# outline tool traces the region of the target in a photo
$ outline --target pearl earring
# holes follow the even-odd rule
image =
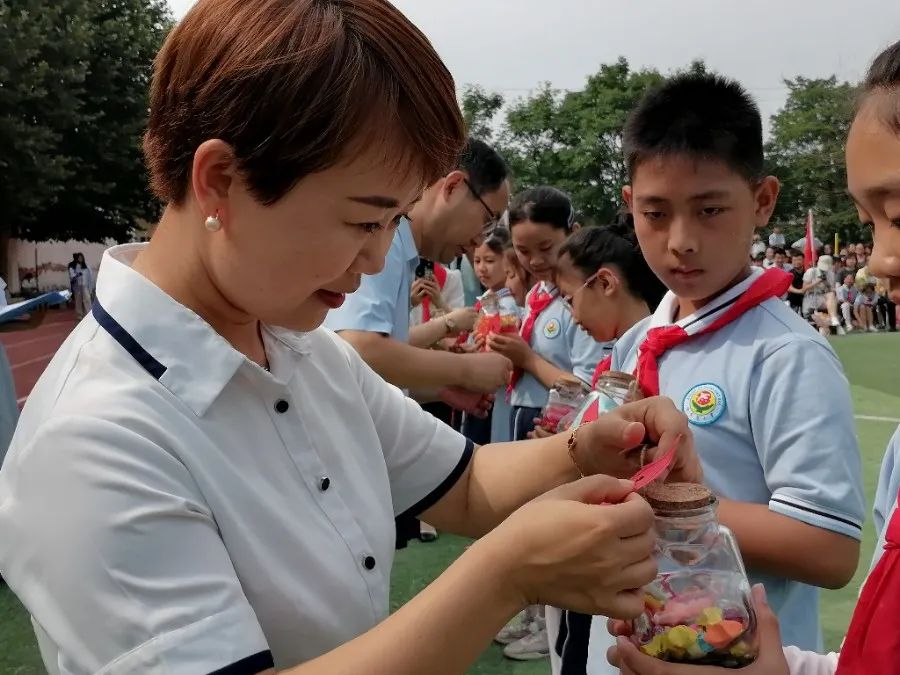
[[[218,215],[214,215],[208,217],[205,222],[205,226],[208,231],[213,232],[220,230],[221,224]]]

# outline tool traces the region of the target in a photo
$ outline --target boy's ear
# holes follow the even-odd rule
[[[625,185],[622,189],[622,196],[625,203],[629,210],[633,212],[633,191],[631,185]]]
[[[756,228],[763,228],[768,224],[777,203],[777,199],[780,191],[780,182],[775,176],[767,176],[761,181],[757,187],[754,195],[756,204]]]

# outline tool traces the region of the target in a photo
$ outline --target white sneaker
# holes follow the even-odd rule
[[[846,334],[846,332],[844,328],[838,323],[836,327],[836,331],[839,336],[847,335]]]
[[[870,325],[868,328],[868,332],[873,332],[871,333],[877,332],[877,330],[874,325]]]
[[[534,622],[527,619],[526,611],[523,610],[510,621],[494,638],[494,642],[503,645],[508,645],[518,641],[527,636],[539,630],[539,628]]]
[[[833,317],[831,319],[831,325],[834,327],[839,327],[840,325],[840,321],[837,319]]]
[[[549,657],[549,642],[547,630],[544,628],[536,632],[530,634],[517,641],[506,646],[503,651],[504,655],[510,659],[520,661],[527,661],[544,659]]]

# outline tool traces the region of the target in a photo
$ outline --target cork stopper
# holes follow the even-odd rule
[[[655,482],[647,486],[641,493],[655,511],[665,513],[677,513],[704,508],[712,504],[716,501],[711,491],[704,485],[692,483],[663,483]]]
[[[625,372],[609,370],[602,373],[600,377],[607,381],[608,381],[627,386],[631,384],[635,381],[635,377],[631,374]]]

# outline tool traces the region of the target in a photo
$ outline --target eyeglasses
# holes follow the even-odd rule
[[[483,236],[488,236],[496,227],[500,217],[499,215],[494,213],[493,211],[476,191],[469,180],[464,177],[463,180],[471,193],[482,205],[488,216],[488,221],[483,225],[482,232]]]
[[[594,283],[599,276],[601,270],[599,270],[593,274],[577,289],[570,295],[562,298],[564,305],[570,312],[574,311],[573,305],[575,296],[580,292]]]

